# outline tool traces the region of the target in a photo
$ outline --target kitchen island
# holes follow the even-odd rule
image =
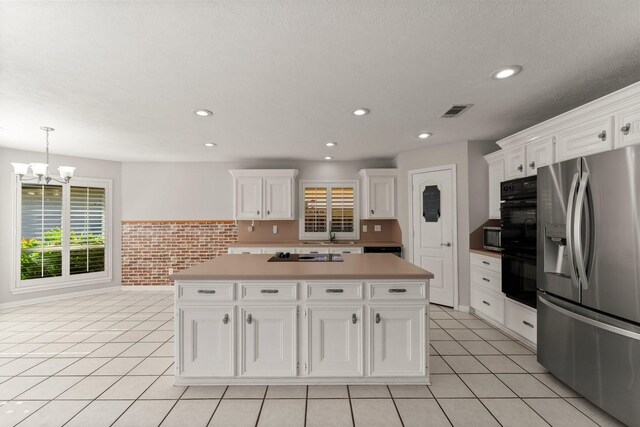
[[[170,276],[175,280],[176,334],[175,385],[263,384],[429,384],[428,356],[429,282],[433,274],[390,254],[345,254],[336,262],[307,259],[296,262],[272,259],[271,255],[224,255]]]

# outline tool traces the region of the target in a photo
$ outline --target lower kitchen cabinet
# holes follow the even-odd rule
[[[363,320],[362,316],[363,310],[362,306],[353,306],[341,307],[328,306],[324,307],[309,307],[307,312],[308,324],[308,352],[309,356],[308,371],[309,376],[363,376],[363,370]]]
[[[370,307],[371,352],[370,357],[370,376],[399,376],[424,374],[426,368],[425,341],[425,318],[426,312],[424,306],[404,307]]]
[[[235,307],[188,307],[179,309],[179,334],[181,338],[178,373],[184,376],[212,376],[229,377],[234,375],[235,345]]]
[[[295,376],[297,372],[297,306],[287,307],[272,307],[257,306],[241,308],[242,331],[241,336],[241,375],[254,377],[271,376]]]

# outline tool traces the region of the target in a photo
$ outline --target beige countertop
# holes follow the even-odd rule
[[[252,255],[248,254],[236,255],[227,254],[174,274],[169,277],[174,280],[327,280],[346,280],[369,279],[391,280],[408,279],[426,280],[434,277],[432,273],[422,269],[392,254],[343,254],[344,262],[266,262],[272,255]]]
[[[322,244],[322,241],[306,241],[309,243],[304,243],[304,241],[292,241],[290,242],[238,242],[229,244],[229,247],[284,247],[282,248],[291,247],[323,247],[325,246],[330,247],[334,246],[341,247],[380,247],[395,246],[402,247],[402,243],[387,241],[378,241],[374,242],[360,241],[354,241],[354,243],[339,243],[341,242],[330,244]]]
[[[470,253],[475,253],[496,258],[501,258],[501,252],[494,251],[482,249],[476,249],[470,249]]]

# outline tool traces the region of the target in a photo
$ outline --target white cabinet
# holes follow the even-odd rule
[[[423,375],[426,369],[425,342],[425,317],[426,311],[424,306],[404,306],[400,307],[372,306],[370,310],[370,338],[371,342],[370,371],[370,376],[402,376]]]
[[[297,307],[277,307],[254,306],[241,308],[242,333],[241,338],[241,375],[248,377],[267,377],[278,376],[282,377],[293,376],[297,375],[297,330],[296,313]]]
[[[556,135],[556,144],[557,160],[562,161],[606,151],[611,150],[613,146],[612,141],[614,137],[613,128],[613,116],[608,116],[597,117],[586,120],[573,126],[569,126],[558,131]]]
[[[286,220],[295,218],[295,192],[294,185],[298,170],[230,170],[233,180],[233,211],[234,219],[241,220]]]
[[[515,148],[504,151],[504,159],[505,167],[504,180],[509,180],[524,177],[526,174],[525,166],[526,160],[526,150],[524,146],[519,147]]]
[[[330,253],[335,254],[362,254],[363,252],[363,247],[357,247],[351,246],[349,247],[331,247],[330,249]]]
[[[263,249],[258,247],[229,247],[228,249],[228,253],[233,254],[261,254],[263,253]]]
[[[325,307],[309,307],[307,315],[308,319],[308,352],[309,356],[308,371],[309,376],[363,376],[363,329],[362,306],[327,306]]]
[[[500,194],[501,182],[505,180],[505,174],[504,159],[501,152],[497,152],[484,157],[488,163],[489,185],[489,218],[494,219],[500,219]]]
[[[359,172],[362,178],[363,192],[362,212],[361,219],[395,219],[397,215],[396,212],[396,193],[397,169],[364,169]]]
[[[507,328],[517,333],[532,342],[537,343],[537,315],[536,310],[506,298],[505,315],[505,324]]]
[[[179,346],[181,353],[179,358],[180,362],[178,369],[179,374],[186,377],[195,376],[212,376],[229,377],[234,375],[235,345],[235,309],[232,305],[228,307],[187,307],[179,309]]]
[[[617,134],[615,141],[614,140],[616,148],[640,143],[640,104],[634,102],[634,105],[623,110],[617,113],[615,117],[615,127]]]
[[[536,175],[538,168],[552,164],[554,161],[554,137],[548,136],[543,138],[537,139],[531,142],[526,145],[526,175],[529,176]]]

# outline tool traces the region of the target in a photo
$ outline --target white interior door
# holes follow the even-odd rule
[[[413,173],[411,181],[412,187],[412,219],[413,231],[412,260],[414,264],[433,273],[434,277],[430,282],[430,301],[434,303],[453,307],[455,303],[454,299],[456,282],[455,265],[455,204],[455,172],[452,165],[434,170]],[[438,210],[433,201],[424,206],[423,195],[426,189],[428,195],[434,188],[438,188],[440,198],[439,211],[434,218],[433,213]]]

